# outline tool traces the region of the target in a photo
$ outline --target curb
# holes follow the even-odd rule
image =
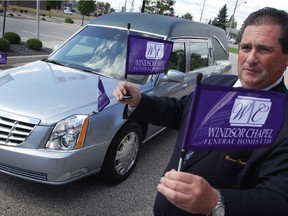
[[[30,56],[16,56],[8,57],[7,60],[7,64],[0,64],[0,70],[3,70],[11,68],[18,66],[24,65],[24,64],[35,61],[44,59],[48,57],[50,55],[34,55]]]

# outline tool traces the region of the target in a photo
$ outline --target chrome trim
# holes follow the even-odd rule
[[[41,121],[39,120],[30,118],[6,112],[0,110],[0,144],[5,145],[14,146],[18,146],[22,144],[22,142],[24,142],[34,129],[36,125]]]

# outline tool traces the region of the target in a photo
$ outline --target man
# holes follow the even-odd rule
[[[179,129],[179,136],[171,159],[157,188],[158,192],[154,207],[154,215],[171,215],[175,216],[190,215],[239,216],[272,216],[288,214],[288,106],[285,107],[286,114],[284,124],[275,142],[269,147],[253,150],[231,151],[195,152],[185,163],[181,171],[174,171],[177,169],[185,125],[190,102],[193,94],[184,97],[179,100],[165,97],[160,98],[148,96],[140,93],[131,83],[123,82],[114,91],[115,98],[120,102],[126,103],[130,112],[129,118],[154,124]],[[288,94],[284,82],[283,74],[288,64],[288,14],[284,11],[271,8],[263,8],[249,15],[244,23],[239,42],[238,67],[238,76],[228,75],[213,76],[204,80],[205,83],[227,86],[241,87],[251,89],[261,89]],[[133,95],[132,99],[123,99],[123,95],[128,91]]]

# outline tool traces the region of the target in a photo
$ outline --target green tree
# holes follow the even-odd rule
[[[152,1],[147,1],[145,7],[145,12],[148,13],[159,14],[163,15],[174,16],[174,10],[173,5],[174,7],[175,1],[173,0],[161,0],[163,1],[155,0],[150,0]]]
[[[186,13],[183,15],[182,14],[182,18],[190,20],[193,20],[193,16],[188,12]]]
[[[232,28],[236,29],[238,24],[238,23],[235,18],[236,17],[232,17],[234,16],[232,15],[229,20],[226,24],[226,28],[230,28],[230,24],[232,19],[232,23],[231,28]]]
[[[45,4],[46,7],[49,12],[49,17],[51,17],[51,9],[57,9],[61,7],[61,5],[62,1],[46,1]]]
[[[227,5],[225,4],[219,11],[218,15],[217,15],[212,22],[212,25],[218,26],[219,27],[225,30],[226,30],[227,16],[228,18],[227,11]]]
[[[80,13],[82,16],[82,27],[84,23],[84,16],[87,15],[85,16],[90,16],[90,14],[95,12],[96,6],[95,2],[93,1],[95,0],[80,0],[78,3],[78,9]]]
[[[111,6],[107,1],[104,6],[105,10],[104,11],[105,14],[109,13],[111,9]]]

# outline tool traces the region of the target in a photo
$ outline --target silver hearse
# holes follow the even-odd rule
[[[158,75],[129,75],[127,79],[139,87],[144,94],[174,97],[179,98],[193,91],[197,73],[203,73],[204,77],[216,73],[226,73],[232,68],[228,58],[228,48],[226,35],[224,30],[213,26],[173,17],[140,13],[111,13],[97,18],[73,35],[53,52],[47,59],[37,61],[15,68],[0,72],[0,171],[14,176],[38,182],[56,185],[65,184],[92,174],[101,173],[106,180],[115,183],[120,182],[127,178],[133,170],[136,164],[141,146],[144,142],[164,129],[159,127],[138,122],[127,121],[122,118],[124,105],[116,102],[111,94],[113,90],[124,77],[126,55],[127,23],[131,23],[130,34],[153,37],[173,41],[173,49],[167,69]],[[110,102],[101,112],[97,112],[98,81],[100,77]]]

